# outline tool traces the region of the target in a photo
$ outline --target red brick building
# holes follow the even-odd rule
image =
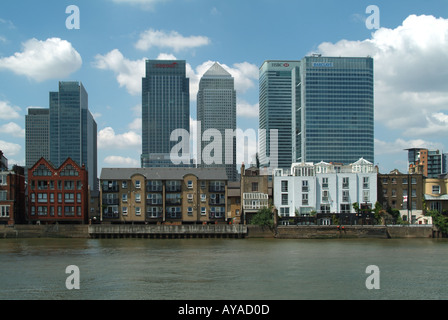
[[[57,169],[48,161],[42,158],[32,167],[28,171],[28,218],[29,222],[35,223],[39,221],[39,223],[86,223],[88,219],[88,174],[84,166],[80,167],[76,162],[69,158]]]
[[[23,223],[25,222],[25,183],[24,168],[19,166],[14,165],[11,171],[4,167],[0,171],[0,224],[6,224],[11,225]]]

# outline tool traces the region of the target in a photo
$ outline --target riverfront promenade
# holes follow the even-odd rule
[[[263,238],[290,239],[324,239],[357,238],[438,238],[442,236],[432,225],[420,225],[402,226],[398,225],[384,226],[315,226],[279,226],[273,229],[250,225],[226,225],[222,224],[212,225],[135,225],[130,224],[114,225],[55,225],[28,225],[0,226],[0,238],[120,238],[159,238],[163,239],[180,238]]]

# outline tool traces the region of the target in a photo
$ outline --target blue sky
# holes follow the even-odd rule
[[[77,1],[42,0],[3,1],[0,5],[0,147],[11,164],[25,164],[25,116],[28,107],[49,107],[49,91],[58,91],[58,81],[71,80],[82,81],[89,95],[89,108],[98,123],[98,172],[104,167],[138,166],[141,150],[141,81],[145,59],[174,58],[186,60],[190,79],[191,118],[196,120],[196,92],[199,78],[215,60],[235,76],[238,116],[237,126],[243,130],[258,130],[258,69],[265,60],[298,60],[311,53],[340,56],[373,56],[375,61],[375,162],[383,173],[395,169],[406,170],[407,156],[403,148],[414,147],[436,148],[448,153],[448,1],[371,1],[349,0],[345,1],[323,0],[318,1],[276,0],[112,0]],[[80,29],[67,29],[66,20],[71,15],[65,11],[70,4],[79,7]],[[365,13],[368,5],[376,5],[379,10],[379,29],[368,29],[365,21],[372,13]],[[256,152],[253,140],[249,152]]]

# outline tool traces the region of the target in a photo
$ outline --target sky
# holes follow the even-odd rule
[[[237,163],[250,162],[256,151],[257,136],[249,134],[258,132],[258,84],[259,68],[265,60],[298,60],[315,52],[327,56],[370,56],[374,58],[375,102],[375,163],[383,174],[395,169],[406,172],[407,162],[406,148],[421,147],[448,152],[448,0],[408,1],[319,0],[315,1],[279,0],[98,0],[91,1],[61,0],[18,0],[0,2],[0,148],[8,159],[9,165],[25,165],[25,116],[29,107],[49,108],[49,92],[58,90],[58,81],[81,81],[88,92],[89,108],[98,125],[98,173],[105,167],[139,167],[141,150],[141,79],[144,75],[145,59],[178,59],[187,61],[187,75],[190,80],[190,119],[193,127],[196,119],[196,95],[200,78],[214,62],[218,62],[234,76],[237,95],[237,127],[249,136],[248,158],[238,153]]]

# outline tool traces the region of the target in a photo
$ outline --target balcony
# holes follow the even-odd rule
[[[119,200],[118,197],[111,198],[103,197],[102,200],[102,204],[105,205],[117,205],[119,204]]]

